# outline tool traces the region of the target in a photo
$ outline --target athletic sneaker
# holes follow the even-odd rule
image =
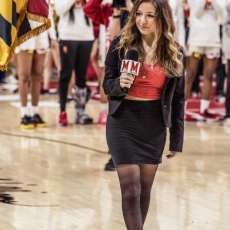
[[[33,115],[31,119],[33,124],[36,126],[34,127],[41,127],[39,128],[47,127],[46,123],[45,123],[39,114],[34,114],[36,115]]]
[[[21,118],[20,127],[20,128],[25,129],[34,129],[35,127],[33,121],[32,123],[32,119],[31,116],[25,115]]]
[[[76,124],[81,124],[85,125],[88,124],[92,124],[93,122],[93,118],[92,118],[88,115],[84,113],[80,114],[78,114],[76,120]]]
[[[68,124],[67,113],[65,112],[61,112],[59,116],[59,124],[62,126],[67,126]]]

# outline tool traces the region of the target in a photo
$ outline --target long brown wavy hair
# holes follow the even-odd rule
[[[182,60],[182,50],[178,44],[175,39],[175,28],[173,19],[171,9],[169,5],[168,0],[137,0],[134,5],[131,12],[127,23],[121,32],[121,38],[117,49],[122,49],[126,53],[130,49],[136,48],[139,54],[139,61],[144,63],[145,52],[142,43],[142,36],[136,25],[136,13],[139,7],[143,3],[152,3],[156,10],[155,27],[152,56],[152,60],[153,64],[158,64],[164,68],[166,72],[175,76],[181,76],[182,71],[183,67]]]

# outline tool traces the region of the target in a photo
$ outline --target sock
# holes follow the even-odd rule
[[[29,108],[26,106],[22,106],[20,107],[21,117],[24,117],[25,115],[29,116]]]
[[[201,99],[200,106],[200,112],[202,113],[206,112],[204,111],[207,110],[209,106],[210,102],[209,100]]]
[[[30,110],[31,108],[31,115],[34,116],[36,114],[38,114],[38,106],[31,106]]]

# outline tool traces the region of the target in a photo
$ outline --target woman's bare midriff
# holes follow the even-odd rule
[[[149,99],[137,97],[132,96],[128,95],[124,98],[127,100],[131,100],[144,101],[151,101],[154,99]]]

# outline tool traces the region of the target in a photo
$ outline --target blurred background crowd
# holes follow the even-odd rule
[[[48,125],[39,110],[40,95],[52,96],[59,104],[60,111],[58,115],[58,123],[62,126],[67,126],[69,121],[66,107],[70,101],[74,103],[76,114],[74,122],[78,124],[106,123],[107,109],[107,99],[101,87],[104,75],[104,62],[108,48],[112,39],[117,36],[125,25],[134,2],[130,0],[64,0],[60,1],[50,0],[49,5],[49,16],[52,25],[50,29],[36,37],[30,39],[16,48],[8,70],[0,73],[0,93],[6,95],[19,94],[21,119],[18,123],[22,129],[32,129],[37,126],[44,127]],[[185,121],[218,122],[224,126],[230,126],[230,0],[168,0],[171,7],[175,25],[175,35],[184,52],[186,109],[185,116]],[[86,107],[89,100],[94,100],[105,105],[100,113],[97,121],[93,121],[92,114],[86,113]],[[27,100],[30,93],[32,100]]]

